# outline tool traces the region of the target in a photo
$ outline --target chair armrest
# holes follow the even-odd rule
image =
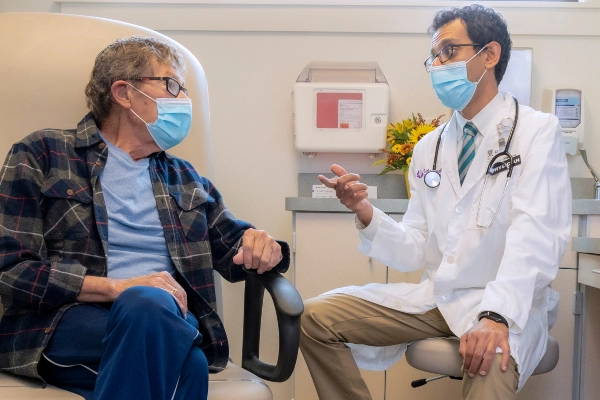
[[[245,281],[242,363],[243,368],[266,380],[277,382],[283,382],[289,378],[295,366],[298,352],[300,333],[300,318],[304,309],[302,299],[294,286],[278,272],[270,271],[260,274],[247,270],[248,275]],[[272,298],[275,306],[279,333],[279,352],[276,366],[259,361],[260,333],[264,288],[268,291]]]

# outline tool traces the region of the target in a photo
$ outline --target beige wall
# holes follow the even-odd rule
[[[308,158],[295,150],[292,133],[292,86],[304,66],[311,61],[378,61],[390,84],[391,120],[398,120],[418,111],[428,118],[447,112],[436,98],[422,65],[429,52],[429,37],[424,33],[436,8],[418,8],[415,1],[399,1],[389,14],[376,7],[314,7],[270,6],[260,7],[233,5],[217,0],[215,5],[140,5],[133,1],[126,5],[77,0],[56,3],[50,0],[0,0],[0,12],[19,11],[66,12],[120,19],[156,29],[180,42],[195,54],[205,68],[209,85],[215,165],[215,182],[234,214],[279,238],[292,242],[291,213],[284,210],[284,198],[297,196],[297,173],[302,172],[326,172],[331,163],[340,163],[356,173],[375,173],[379,171],[365,155],[318,154],[316,158]],[[585,147],[596,170],[600,171],[600,119],[593,111],[600,110],[600,81],[593,66],[599,62],[600,27],[577,19],[589,14],[570,8],[536,8],[529,14],[517,5],[504,8],[515,47],[533,47],[532,107],[540,109],[543,87],[562,85],[584,89],[587,115]],[[234,361],[239,362],[241,350],[241,311],[243,286],[225,284],[225,323],[231,338]],[[273,314],[268,311],[263,326],[267,340],[261,353],[270,361],[275,362],[276,330]],[[578,155],[569,160],[571,176],[586,177],[590,176]],[[291,387],[289,382],[271,385],[277,399],[291,399]],[[563,34],[553,27],[563,23],[562,17],[569,18],[576,31]],[[589,9],[597,18],[599,9]],[[294,279],[291,271],[287,278]]]
[[[0,12],[60,12],[60,5],[52,0],[0,0]]]

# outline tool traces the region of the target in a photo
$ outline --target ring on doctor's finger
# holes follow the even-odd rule
[[[175,296],[178,290],[175,288],[173,288],[170,293],[174,296]]]

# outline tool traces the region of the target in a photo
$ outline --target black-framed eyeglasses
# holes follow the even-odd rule
[[[178,81],[170,77],[138,77],[136,78],[130,78],[126,80],[140,81],[145,80],[161,80],[165,82],[167,91],[176,98],[181,90],[187,97],[187,89],[180,85]]]
[[[429,57],[425,60],[424,65],[427,72],[430,72],[432,66],[436,58],[439,58],[441,64],[443,64],[451,59],[452,59],[454,52],[455,48],[468,46],[479,47],[484,47],[484,45],[472,43],[470,44],[449,44],[441,48],[436,54]]]

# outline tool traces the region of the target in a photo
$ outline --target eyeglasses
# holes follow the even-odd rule
[[[429,57],[425,60],[424,65],[427,72],[429,73],[436,58],[439,58],[441,64],[443,64],[451,59],[452,59],[455,48],[469,46],[478,47],[482,47],[485,45],[475,44],[449,44],[440,49],[436,54]]]
[[[165,82],[166,88],[169,93],[175,97],[177,97],[181,90],[187,97],[187,89],[180,85],[179,82],[172,78],[168,77],[140,77],[136,78],[130,78],[126,80],[136,81],[149,80],[161,80]]]

